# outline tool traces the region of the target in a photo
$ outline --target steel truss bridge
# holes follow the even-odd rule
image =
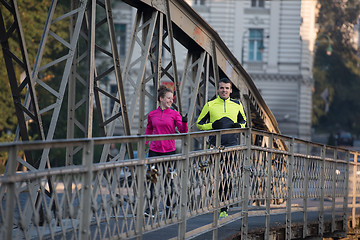
[[[5,239],[60,238],[141,238],[144,233],[178,223],[178,238],[182,239],[197,235],[201,232],[212,231],[215,240],[219,227],[241,218],[241,237],[246,240],[251,232],[247,224],[250,213],[248,203],[254,202],[263,207],[265,238],[270,238],[272,205],[284,202],[286,239],[296,236],[292,228],[291,213],[296,199],[301,199],[303,204],[296,203],[304,217],[301,237],[347,231],[348,208],[351,207],[352,221],[354,228],[358,194],[357,165],[358,153],[320,145],[280,135],[277,123],[249,76],[218,35],[188,4],[181,0],[123,0],[124,7],[137,10],[124,62],[119,55],[111,0],[72,0],[67,9],[61,1],[52,0],[33,67],[29,59],[17,1],[1,0],[0,5],[0,39],[18,122],[14,143],[1,145],[0,150],[9,156],[5,173],[0,179],[0,227],[1,237]],[[226,76],[231,79],[235,98],[242,100],[248,119],[248,128],[244,130],[231,130],[239,133],[242,143],[237,147],[206,149],[207,136],[227,131],[195,133],[194,122],[202,106],[215,95],[218,79]],[[143,134],[150,103],[156,103],[156,90],[161,83],[169,81],[173,83],[176,99],[174,106],[182,115],[188,114],[191,133],[159,138],[176,138],[182,145],[181,153],[170,158],[145,158],[144,141],[155,139],[159,136],[133,136]],[[207,213],[215,214],[212,223],[197,229],[188,230],[187,220]],[[227,204],[239,206],[239,212],[222,221],[217,220],[218,208]],[[65,109],[67,127],[66,140],[55,140],[58,123],[63,115]],[[310,231],[307,216],[308,209],[319,213],[317,232]],[[62,46],[64,54],[53,59],[45,58],[45,52],[54,47],[54,43]],[[64,152],[65,167],[57,167],[51,153],[60,149]],[[116,93],[111,92],[106,83],[110,77],[116,81]],[[218,194],[224,181],[231,189],[226,196]],[[318,207],[308,207],[307,203],[310,198],[319,199]],[[68,25],[69,36],[62,36],[59,25]],[[175,51],[179,46],[187,52],[186,57],[177,55]],[[107,115],[105,104],[114,102],[111,113]],[[153,218],[144,217],[145,207],[150,208]],[[118,147],[116,155],[109,150],[112,143],[116,143]],[[39,101],[41,91],[49,96],[47,101]],[[93,138],[94,128],[100,129],[100,138]],[[121,129],[123,137],[114,137],[116,128]],[[168,213],[164,210],[169,199],[173,203]],[[228,164],[219,164],[226,158],[237,159]],[[331,212],[330,231],[326,221],[326,215]],[[51,79],[45,78],[60,69],[60,73]],[[99,34],[108,36],[108,41],[100,41]],[[75,159],[81,159],[82,166],[74,164]],[[327,198],[331,198],[331,207],[324,203]],[[21,71],[25,77],[19,81]],[[339,204],[342,213],[338,217]],[[95,127],[95,116],[99,121]]]

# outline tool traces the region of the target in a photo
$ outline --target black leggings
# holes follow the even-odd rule
[[[149,157],[156,157],[161,156],[172,155],[176,153],[175,151],[160,153],[162,152],[157,152],[150,150],[149,151]],[[166,205],[167,207],[171,207],[171,200],[172,190],[169,194],[168,192],[168,196],[166,200]],[[154,187],[155,189],[154,183],[150,183],[150,189],[151,199],[153,199],[155,190]],[[167,174],[166,170],[166,166],[163,162],[162,164],[164,172],[163,174]],[[171,181],[171,190],[173,186],[173,181]]]
[[[221,182],[219,188],[219,201],[226,201],[231,199],[232,184],[232,180],[228,171],[233,171],[233,169],[227,167],[229,164],[230,166],[232,161],[233,161],[232,157],[228,158],[229,157],[222,156],[221,158],[222,176],[220,176],[220,180]],[[228,210],[228,206],[224,206],[226,207],[222,207],[220,211],[226,211]]]
[[[158,156],[171,155],[175,154],[175,151],[167,152],[161,153],[163,152],[157,152],[150,150],[149,151],[149,157],[154,157]]]

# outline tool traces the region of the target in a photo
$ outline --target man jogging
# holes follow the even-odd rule
[[[226,129],[229,128],[244,128],[246,124],[246,116],[241,102],[235,99],[231,99],[230,95],[232,92],[232,82],[227,78],[220,79],[217,91],[218,93],[218,97],[206,103],[203,108],[197,120],[197,127],[201,130]],[[228,173],[225,166],[222,166],[222,174],[221,179],[224,184],[220,184],[219,195],[219,200],[229,199],[231,188],[231,180]],[[238,143],[238,134],[225,134],[221,136],[221,145],[225,147],[237,145]],[[223,218],[227,216],[227,207],[225,207],[220,210],[219,218]],[[210,145],[216,146],[216,136],[209,136]],[[222,164],[230,164],[231,159],[224,158],[226,159],[222,159]]]

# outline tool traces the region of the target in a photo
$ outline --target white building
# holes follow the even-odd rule
[[[261,0],[186,0],[220,35],[229,48],[242,64],[246,71],[250,74],[270,109],[278,121],[280,129],[283,134],[310,140],[311,134],[312,96],[313,79],[312,74],[312,57],[314,42],[316,38],[315,20],[317,0],[273,0],[269,1]]]

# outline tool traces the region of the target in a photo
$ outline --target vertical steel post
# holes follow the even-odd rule
[[[219,69],[217,63],[216,46],[216,45],[215,41],[210,42],[212,43],[212,63],[214,75],[215,87],[216,90],[217,90],[218,87],[218,82],[220,77],[219,76]],[[216,92],[216,96],[217,95],[217,91]]]
[[[272,151],[273,145],[273,134],[269,134],[268,144],[268,148],[269,150],[267,160],[267,165],[266,190],[266,202],[265,221],[265,234],[264,236],[265,240],[269,240],[270,238],[270,214],[271,208],[270,210],[271,198],[271,193],[272,173],[272,161],[273,155]]]
[[[181,184],[180,189],[181,187],[180,198],[180,207],[178,233],[178,239],[185,239],[186,235],[186,223],[187,219],[186,219],[188,203],[188,178],[190,170],[189,167],[189,163],[190,141],[190,135],[189,133],[183,138],[182,147],[182,154],[184,158],[181,162]]]
[[[292,195],[292,187],[293,189],[292,183],[293,169],[294,159],[295,161],[294,154],[294,138],[291,138],[290,143],[290,154],[288,158],[287,175],[287,193],[286,212],[286,239],[291,239],[291,226],[292,222],[291,215]]]
[[[5,218],[4,234],[4,240],[9,240],[13,239],[12,236],[13,229],[14,215],[15,199],[16,199],[15,195],[16,185],[13,181],[7,185],[6,201]],[[17,148],[18,147],[14,146],[9,149],[9,153],[7,165],[7,172],[4,174],[7,176],[12,176],[16,174],[17,162]]]
[[[138,134],[140,135],[145,134],[145,130],[146,130],[144,123],[145,117],[145,101],[146,85],[145,81],[142,81],[140,87],[140,91],[141,93],[139,97],[139,117]]]
[[[216,154],[214,169],[215,180],[214,189],[214,197],[213,195],[214,200],[214,204],[215,208],[213,214],[213,220],[212,227],[213,225],[212,239],[214,240],[218,239],[218,223],[219,213],[220,203],[219,190],[221,178],[220,177],[220,159],[221,155],[220,152]],[[216,148],[218,148],[221,144],[221,132],[217,132],[216,135]]]
[[[319,175],[320,173],[320,197],[319,216],[319,228],[318,233],[319,231],[319,236],[322,237],[324,232],[324,192],[325,174],[326,146],[324,144],[321,150],[321,161]]]
[[[348,218],[348,203],[349,185],[349,172],[350,164],[349,155],[349,151],[347,151],[346,154],[346,159],[347,165],[345,169],[345,187],[344,192],[343,211],[343,230],[346,234],[348,226],[348,224],[347,226]],[[356,172],[355,173],[356,175]]]
[[[87,170],[84,174],[82,179],[83,185],[81,193],[82,198],[80,204],[80,220],[79,235],[79,239],[84,240],[90,239],[90,228],[91,210],[92,188],[91,190],[92,182],[92,174],[93,176],[92,170],[93,158],[94,148],[94,144],[93,140],[89,140],[85,145],[83,149],[82,162],[83,167]]]
[[[307,223],[308,225],[307,218],[308,199],[308,194],[309,176],[309,164],[310,158],[309,160],[310,150],[310,145],[311,144],[307,143],[306,148],[306,156],[304,165],[305,175],[304,183],[304,187],[303,206],[304,204],[303,211],[303,238],[307,238],[306,237],[308,233],[308,228]]]
[[[251,138],[251,128],[248,128],[245,139],[247,148],[247,151],[245,161],[243,165],[243,170],[244,178],[242,194],[243,196],[242,208],[241,233],[241,239],[247,239],[248,229],[248,206],[250,190],[250,180],[251,158],[252,151],[251,147],[252,145]]]
[[[333,160],[334,158],[332,173],[331,171],[332,177],[331,175],[332,183],[332,196],[331,213],[332,217],[331,222],[331,232],[333,232],[336,230],[335,219],[335,204],[336,200],[335,196],[336,192],[336,179],[337,161],[337,149],[335,149],[334,151]]]
[[[208,101],[209,80],[210,78],[210,55],[207,55],[206,61],[205,78],[203,82],[203,87],[199,89],[198,95],[203,97],[199,97],[199,104],[200,106],[204,106]],[[207,148],[207,138],[204,137],[202,143],[203,150]],[[212,40],[212,47],[214,47],[214,43]],[[193,121],[191,119],[191,125]],[[197,114],[195,111],[195,115]],[[214,50],[213,48],[212,50]],[[213,52],[212,54],[214,54]]]
[[[88,33],[89,39],[88,52],[89,70],[88,83],[87,88],[88,94],[86,112],[87,110],[86,121],[86,135],[84,135],[88,138],[92,138],[93,120],[93,115],[94,93],[94,89],[95,67],[95,37],[96,15],[96,0],[91,0],[90,16],[89,35]]]
[[[177,97],[177,102],[178,110],[181,115],[183,115],[182,108],[180,93],[178,77],[178,73],[177,68],[175,50],[174,39],[172,25],[171,17],[169,0],[165,0],[166,10],[167,30],[169,38],[168,37],[170,47],[171,59],[173,71],[173,78],[174,83],[175,93]]]
[[[71,70],[69,74],[68,85],[68,105],[67,112],[68,110],[67,117],[67,132],[66,139],[73,139],[74,137],[75,130],[74,128],[76,120],[75,112],[76,110],[76,77],[77,63],[78,59],[76,54],[74,54],[74,59],[71,66]],[[65,162],[66,166],[74,165],[73,164],[74,150],[72,146],[66,146],[66,158]],[[76,22],[76,18],[73,14],[70,19],[70,30],[69,28],[70,39],[73,36]],[[77,0],[73,0],[71,3],[71,10],[76,9],[78,2]],[[68,188],[70,192],[71,188]],[[79,49],[76,50],[79,51]]]
[[[352,182],[352,218],[352,228],[355,228],[357,224],[356,223],[356,201],[357,193],[356,189],[357,177],[357,154],[354,154],[354,163],[353,167]]]
[[[136,178],[137,190],[135,193],[136,198],[135,202],[136,206],[135,205],[136,211],[136,222],[135,231],[137,238],[138,239],[142,239],[143,227],[144,210],[145,202],[145,169],[144,161],[145,159],[145,138],[140,138],[137,145],[138,155],[138,159],[139,163],[136,168]]]

